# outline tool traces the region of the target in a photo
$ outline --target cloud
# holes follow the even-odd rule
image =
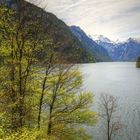
[[[90,35],[97,34],[101,34],[106,36],[114,40],[120,39],[121,40],[128,38],[131,36],[132,37],[140,36],[140,26],[139,22],[140,16],[140,0],[43,0],[41,6],[46,5],[47,3],[47,8],[46,10],[51,12],[55,14],[61,19],[65,21],[68,25],[75,25],[79,26],[84,30],[85,30],[87,34],[92,34]]]

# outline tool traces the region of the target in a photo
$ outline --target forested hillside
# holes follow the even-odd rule
[[[70,62],[78,63],[87,62],[94,62],[94,57],[90,52],[83,48],[81,43],[79,41],[71,32],[68,26],[61,20],[57,18],[54,14],[47,12],[40,8],[34,5],[22,0],[22,1],[10,0],[11,1],[6,2],[10,8],[12,8],[16,9],[18,3],[19,7],[20,6],[22,2],[22,10],[24,13],[24,17],[26,17],[25,23],[28,22],[38,22],[40,25],[40,27],[39,27],[45,35],[47,39],[52,41],[57,47],[55,50],[60,53],[61,53],[61,57],[63,57],[69,61]],[[31,21],[26,21],[29,20]],[[45,48],[44,49],[45,51]]]

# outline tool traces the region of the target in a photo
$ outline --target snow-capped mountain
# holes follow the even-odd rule
[[[100,45],[106,49],[109,55],[112,59],[114,61],[136,61],[137,59],[140,55],[140,40],[138,39],[129,38],[129,39],[123,42],[118,42],[118,41],[116,42],[110,41],[108,38],[101,36],[103,38],[99,38],[99,36],[97,40],[97,37],[95,40],[98,45]],[[95,36],[91,37],[94,38],[94,37]]]
[[[126,42],[122,43],[120,43],[116,46],[118,46],[115,51],[116,53],[116,54],[121,50],[122,50],[121,54],[122,55],[118,56],[118,61],[136,61],[137,59],[140,55],[140,42],[138,40],[131,38],[129,38]]]
[[[89,35],[90,39],[91,38],[97,42],[99,41],[109,43],[113,43],[113,41],[112,41],[108,38],[102,35],[91,35],[93,36]]]

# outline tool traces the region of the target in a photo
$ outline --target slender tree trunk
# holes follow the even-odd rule
[[[11,62],[11,94],[12,104],[15,104],[16,100],[16,96],[15,93],[16,95],[15,90],[15,69],[14,54],[14,47],[13,40],[13,36],[12,36],[11,51],[11,57],[12,61]],[[12,129],[16,129],[17,128],[16,115],[15,116],[16,111],[16,107],[14,106],[11,108],[12,112],[11,111],[12,118],[11,119]]]
[[[22,86],[22,63],[21,65],[22,61],[22,50],[20,47],[20,52],[19,65],[19,92],[20,96],[19,103],[20,104],[19,107],[20,105],[19,112],[19,118],[20,116],[19,120],[19,124],[21,128],[23,125],[23,99]]]
[[[39,107],[38,120],[38,129],[40,129],[40,123],[41,119],[42,107],[44,95],[45,88],[47,77],[45,76],[43,83],[42,91],[40,100]],[[47,71],[46,72],[47,74]]]
[[[61,80],[61,74],[59,75],[59,78],[57,84],[54,86],[55,87],[53,92],[53,96],[52,96],[52,102],[50,106],[49,120],[48,120],[48,133],[47,134],[50,135],[52,131],[52,113],[54,108],[54,104],[57,96],[57,91],[60,85],[60,80]],[[56,86],[56,87],[55,86]]]
[[[108,140],[112,140],[110,138],[110,121],[108,119],[107,124],[107,129],[108,133],[107,131],[108,139]]]
[[[22,71],[23,67],[22,65],[23,54],[24,42],[25,44],[23,35],[21,35],[22,39],[21,37],[22,43],[20,42],[18,38],[19,38],[19,34],[17,32],[17,42],[19,50],[19,97],[20,95],[19,100],[19,127],[23,127],[23,125],[24,121],[23,123],[24,117],[24,100],[25,94],[24,96],[25,93],[23,91],[24,87],[23,80],[23,74],[22,76],[23,69]]]
[[[50,135],[52,130],[52,116],[53,104],[50,106],[50,111],[48,124],[48,130],[47,134]]]
[[[42,90],[40,99],[39,106],[38,119],[38,129],[40,129],[40,125],[41,119],[42,108],[44,96],[45,88],[48,74],[51,67],[52,60],[53,58],[53,53],[50,58],[48,66],[46,66],[46,71],[45,76],[43,82]]]

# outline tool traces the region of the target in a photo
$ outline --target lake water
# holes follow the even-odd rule
[[[119,137],[116,137],[117,140],[140,140],[140,69],[136,68],[136,64],[132,62],[109,62],[107,63],[86,64],[83,64],[80,68],[83,74],[84,82],[84,88],[89,91],[91,91],[95,94],[93,107],[98,113],[98,108],[99,96],[102,94],[109,94],[114,96],[118,98],[118,112],[120,119],[125,126],[126,127],[122,129]],[[93,131],[94,136],[94,140],[105,140],[104,137],[103,139],[104,135],[99,119],[99,123],[97,125],[94,129],[90,129],[91,133]]]

